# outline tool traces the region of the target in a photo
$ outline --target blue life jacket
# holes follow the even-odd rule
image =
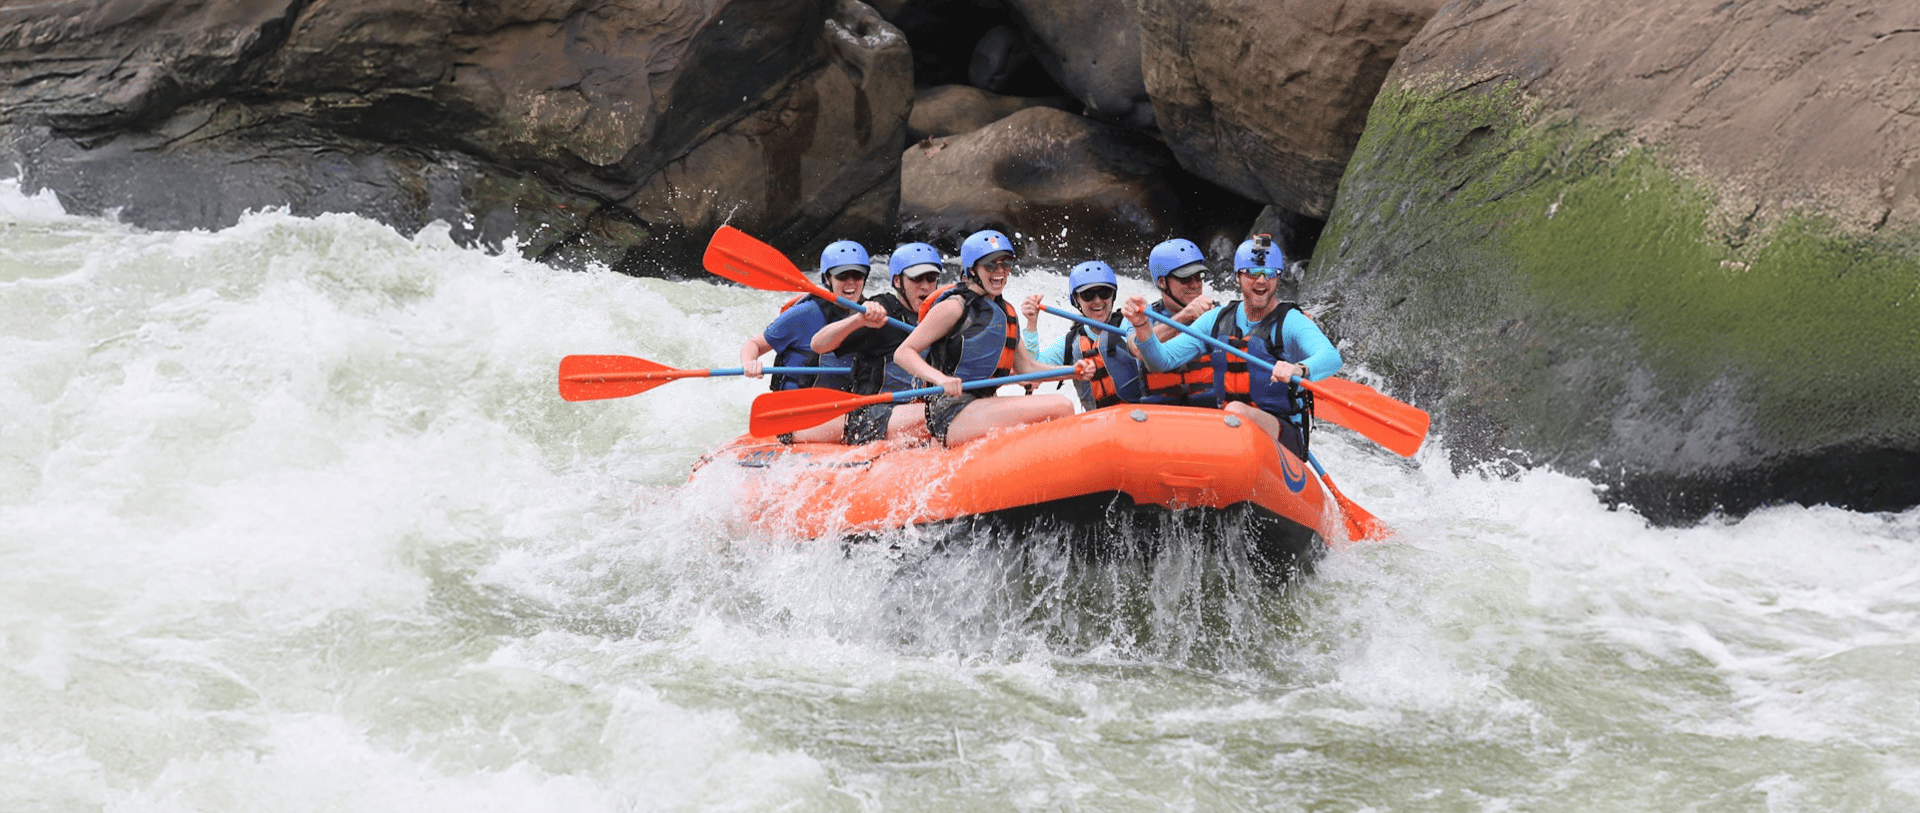
[[[934,304],[956,294],[963,299],[963,313],[950,332],[929,347],[926,358],[930,365],[944,373],[968,381],[1011,375],[1015,351],[1020,342],[1017,318],[1012,307],[999,297],[988,298],[963,285],[954,285],[930,300]],[[971,393],[978,397],[992,396],[992,390],[976,390]]]

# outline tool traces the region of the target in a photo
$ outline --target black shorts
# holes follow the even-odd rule
[[[930,434],[944,445],[947,441],[947,435],[952,423],[964,409],[978,399],[975,395],[964,393],[958,396],[937,395],[926,398],[926,426]]]
[[[865,405],[853,411],[846,416],[842,442],[849,446],[866,444],[881,440],[886,437],[888,426],[895,404],[885,403]]]
[[[1303,462],[1307,459],[1307,453],[1305,437],[1300,428],[1287,417],[1276,415],[1280,423],[1278,442],[1283,447],[1290,451]]]

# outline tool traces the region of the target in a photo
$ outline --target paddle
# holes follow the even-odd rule
[[[1393,534],[1392,529],[1373,515],[1349,500],[1336,487],[1315,455],[1309,452],[1307,459],[1320,478],[1322,484],[1341,508],[1349,539],[1353,541],[1379,541]]]
[[[935,386],[902,391],[861,396],[826,388],[807,388],[766,393],[754,399],[750,418],[750,433],[756,436],[768,437],[807,429],[864,406],[889,402],[900,403],[920,397],[945,393],[944,388]],[[1021,374],[964,382],[960,385],[963,390],[996,387],[1006,384],[1071,376],[1075,371],[1070,366]]]
[[[763,290],[803,292],[857,311],[864,309],[863,305],[839,296],[815,283],[777,249],[729,225],[722,225],[715,233],[703,257],[703,266],[711,273],[748,286]],[[911,333],[915,326],[889,316],[888,324]]]
[[[1342,426],[1362,431],[1356,424],[1367,425],[1377,419],[1362,414],[1357,416],[1342,405],[1351,402],[1367,403],[1375,407],[1377,414],[1385,415],[1408,427],[1425,427],[1429,421],[1426,413],[1416,408],[1394,400],[1363,384],[1344,379],[1330,377],[1313,383],[1315,387],[1334,392],[1317,403],[1317,417]],[[1125,328],[1093,320],[1080,315],[1048,306],[1043,306],[1044,311],[1088,326],[1124,335],[1131,332]],[[1419,446],[1417,440],[1412,448]]]
[[[616,355],[571,355],[563,358],[559,368],[559,390],[563,400],[574,401],[616,398],[639,394],[665,383],[682,378],[744,375],[744,369],[676,369],[646,359]],[[762,373],[797,375],[830,374],[847,374],[850,368],[791,367],[764,367]]]
[[[1387,397],[1364,385],[1349,381],[1330,386],[1296,377],[1294,381],[1315,394],[1318,404],[1322,398],[1336,408],[1330,412],[1342,418],[1338,422],[1402,456],[1410,456],[1419,448],[1427,433],[1431,419],[1426,412]],[[1261,371],[1271,375],[1273,364],[1166,317],[1146,308],[1144,315],[1196,338],[1217,350],[1239,356]]]

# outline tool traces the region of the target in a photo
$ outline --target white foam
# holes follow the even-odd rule
[[[1920,651],[1912,642],[1920,572],[1920,511],[1881,516],[1788,507],[1686,529],[1655,529],[1630,512],[1607,510],[1584,480],[1544,471],[1504,479],[1450,471],[1442,440],[1404,461],[1334,427],[1318,434],[1316,449],[1345,494],[1398,529],[1398,542],[1341,548],[1291,592],[1235,582],[1230,556],[1103,568],[1043,551],[965,549],[926,559],[925,539],[847,550],[754,531],[727,487],[681,487],[695,458],[740,431],[761,381],[689,378],[628,398],[566,404],[555,392],[558,359],[572,353],[630,354],[685,368],[736,366],[739,341],[765,324],[785,296],[727,286],[566,272],[454,245],[443,227],[407,237],[359,218],[261,212],[219,232],[149,233],[58,212],[56,200],[0,184],[0,411],[0,714],[12,721],[0,807],[64,806],[127,809],[710,809],[779,807],[1220,806],[1255,800],[1360,809],[1579,807],[1590,790],[1626,809],[1707,805],[1720,790],[1643,766],[1740,765],[1744,791],[1802,806],[1866,792],[1914,795]],[[1063,301],[1058,269],[1023,270],[1011,290]],[[1474,801],[1431,777],[1487,789]],[[1347,776],[1351,798],[1314,781]]]

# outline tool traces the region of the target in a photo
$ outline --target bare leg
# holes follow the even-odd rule
[[[925,404],[919,401],[895,406],[890,415],[886,433],[887,439],[909,439],[923,442],[932,439],[926,427],[925,416]]]
[[[844,439],[846,417],[842,415],[822,424],[793,432],[793,439],[795,443],[842,443]]]
[[[1071,416],[1074,412],[1073,403],[1063,396],[1056,395],[985,398],[972,402],[955,417],[948,430],[946,444],[951,447],[982,436],[995,429]]]
[[[1246,403],[1237,401],[1227,403],[1225,410],[1244,419],[1249,420],[1264,431],[1278,443],[1280,429],[1278,419],[1271,415]]]

